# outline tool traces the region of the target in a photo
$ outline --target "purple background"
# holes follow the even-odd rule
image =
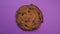
[[[0,0],[0,34],[60,34],[60,0]],[[21,30],[16,24],[15,19],[15,15],[18,8],[23,5],[31,4],[31,3],[35,4],[37,6],[41,9],[44,16],[44,21],[39,29],[35,31],[26,32]]]

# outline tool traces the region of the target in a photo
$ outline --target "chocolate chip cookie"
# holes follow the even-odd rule
[[[19,8],[16,13],[16,21],[18,26],[23,30],[28,31],[35,30],[40,26],[43,21],[43,16],[41,10],[36,6],[32,4],[28,5],[24,5]]]

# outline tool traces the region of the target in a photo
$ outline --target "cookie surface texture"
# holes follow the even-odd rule
[[[43,16],[41,10],[36,6],[32,4],[28,5],[24,5],[20,7],[19,8],[16,13],[16,22],[19,28],[20,28],[25,31],[29,31],[38,29],[38,28],[41,24],[43,21]]]

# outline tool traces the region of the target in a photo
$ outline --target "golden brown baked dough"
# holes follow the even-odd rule
[[[43,16],[41,10],[36,6],[32,4],[28,5],[21,6],[17,11],[16,16],[16,21],[19,27],[23,30],[28,31],[35,30],[40,26],[43,21]]]

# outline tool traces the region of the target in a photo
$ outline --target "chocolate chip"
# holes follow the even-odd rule
[[[40,15],[40,13],[37,14]]]
[[[29,21],[25,20],[26,23]]]
[[[32,22],[34,23],[34,19]]]
[[[29,8],[29,10],[33,10],[35,8]]]
[[[27,27],[28,27],[26,24],[24,25]]]
[[[29,8],[30,11],[32,8]]]
[[[30,10],[27,11],[30,13]]]
[[[39,19],[41,20],[40,16]]]
[[[41,21],[42,24],[43,22],[43,21],[39,16],[39,18]]]
[[[35,25],[35,21],[33,19],[32,23]]]
[[[24,14],[25,13],[22,13],[22,17]]]
[[[28,12],[30,13],[32,11],[29,11],[33,9],[31,8],[29,8]]]

